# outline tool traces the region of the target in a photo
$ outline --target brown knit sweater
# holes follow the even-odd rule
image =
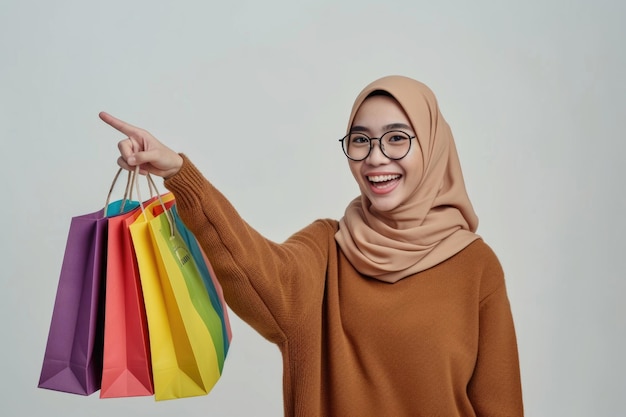
[[[207,181],[185,156],[181,171],[164,183],[174,193],[180,215],[204,248],[223,287],[226,300],[234,312],[280,349],[283,359],[285,416],[388,416],[393,417],[522,416],[523,412],[516,338],[501,267],[495,255],[482,240],[478,240],[443,263],[393,284],[371,279],[358,273],[342,254],[334,239],[338,224],[336,220],[318,220],[280,244],[267,240],[243,221],[225,197]]]

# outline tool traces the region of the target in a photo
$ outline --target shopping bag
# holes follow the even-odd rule
[[[113,188],[121,170],[114,177],[104,208],[95,212],[73,217],[71,221],[64,253],[38,387],[48,389],[84,395],[89,395],[100,388],[102,365],[103,314],[104,274],[106,262],[106,244],[107,222],[105,214]],[[126,197],[114,205],[122,211]]]
[[[103,209],[96,212],[72,218],[68,235],[52,316],[38,387],[84,395],[89,395],[100,388],[100,383],[102,360],[102,340],[103,320],[101,296],[103,292],[101,288],[105,262],[105,239],[107,223]]]
[[[124,214],[109,218],[108,227],[104,332],[103,365],[100,398],[107,398],[137,396],[149,396],[154,393],[153,388],[147,324],[138,268],[126,220],[136,215],[137,209]]]
[[[108,206],[110,214],[122,213],[108,219],[105,311],[104,324],[103,368],[100,394],[101,398],[137,396],[148,396],[153,394],[153,389],[146,317],[138,273],[138,269],[128,227],[128,219],[136,217],[139,201],[125,200],[120,204],[113,203]],[[131,171],[127,185],[126,194],[131,195],[136,173]],[[150,188],[151,194],[155,191]]]
[[[183,240],[177,232],[169,210],[155,216],[152,208],[161,202],[155,202],[146,207],[130,226],[131,235],[138,263],[148,322],[155,396],[156,400],[180,398],[207,394],[220,377],[220,369],[214,342],[207,322],[221,322],[213,308],[196,266]]]
[[[163,215],[159,215],[149,222],[150,230],[155,250],[158,254],[157,261],[161,276],[166,276],[182,318],[193,349],[205,389],[208,394],[220,376],[224,358],[221,319],[213,306],[197,265],[189,249],[180,235],[171,216],[171,209]]]
[[[176,204],[171,207],[171,213],[175,223],[175,227],[184,241],[195,262],[206,290],[209,296],[211,304],[219,319],[219,323],[213,322],[207,326],[211,332],[217,353],[220,372],[222,372],[224,363],[232,338],[232,333],[226,304],[221,286],[217,280],[213,269],[209,261],[194,235],[186,226],[177,213]]]
[[[195,236],[186,226],[178,214],[176,206],[175,201],[164,205],[156,205],[153,209],[153,213],[157,215],[162,213],[165,207],[169,208],[171,204],[171,215],[175,223],[175,227],[187,246],[195,262],[212,305],[220,320],[220,323],[213,323],[207,326],[211,332],[216,348],[220,370],[222,373],[225,358],[227,354],[232,338],[232,332],[228,315],[228,311],[221,286],[217,280],[216,276],[211,264],[206,255],[200,246]]]

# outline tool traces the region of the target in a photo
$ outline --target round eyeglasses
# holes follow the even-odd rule
[[[409,153],[411,146],[411,140],[416,138],[416,136],[411,136],[406,132],[398,130],[393,130],[385,133],[379,138],[371,138],[364,134],[356,132],[350,133],[341,139],[339,139],[342,145],[342,149],[345,155],[350,159],[354,161],[361,161],[367,158],[370,154],[374,145],[373,141],[378,139],[380,148],[384,156],[392,160],[398,160],[403,158]]]

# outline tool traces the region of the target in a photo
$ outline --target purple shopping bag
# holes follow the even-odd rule
[[[100,211],[72,218],[71,222],[57,290],[42,368],[38,387],[84,395],[89,395],[100,388],[102,369],[104,286],[104,277],[106,265],[106,237],[107,219],[104,214],[104,209]]]
[[[104,208],[96,212],[74,217],[71,221],[59,279],[49,332],[38,387],[83,395],[88,395],[100,389],[103,367],[104,308],[108,221],[110,217],[132,210],[140,204],[132,199],[131,187],[134,174],[129,172],[124,199],[108,204],[117,180],[123,170],[119,168],[109,190]]]

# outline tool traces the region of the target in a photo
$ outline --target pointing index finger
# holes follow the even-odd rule
[[[111,115],[105,112],[100,112],[99,115],[102,121],[103,121],[120,132],[128,136],[135,136],[140,133],[140,129]]]

